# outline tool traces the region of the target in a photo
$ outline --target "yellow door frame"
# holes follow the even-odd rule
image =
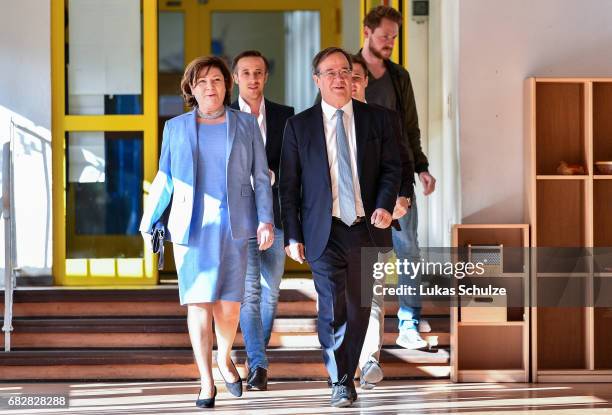
[[[67,30],[65,23],[66,0],[54,0],[51,4],[51,30],[52,140],[53,218],[53,276],[56,285],[120,286],[131,285],[153,285],[157,283],[157,273],[152,254],[145,251],[144,258],[100,258],[66,259],[66,172],[65,163],[66,143],[65,137],[67,132],[78,131],[138,131],[143,133],[143,158],[144,174],[143,193],[147,192],[157,170],[157,116],[158,112],[157,79],[157,2],[145,0],[141,1],[142,20],[143,64],[143,113],[138,115],[68,115],[65,110],[66,106],[65,82],[66,78],[65,49]]]

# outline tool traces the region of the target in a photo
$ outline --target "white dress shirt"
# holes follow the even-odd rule
[[[262,96],[259,112],[257,119],[263,140],[264,146],[265,148],[267,138],[266,135],[267,127],[266,123],[265,100]],[[251,109],[249,104],[239,95],[238,100],[240,111],[251,114]],[[274,185],[275,181],[275,176],[274,172],[270,170],[271,181],[271,185]]]
[[[338,165],[336,133],[336,108],[321,100],[321,104],[323,115],[323,121],[326,143],[332,190],[332,215],[336,217],[340,217],[340,209],[338,195]],[[349,147],[350,160],[353,179],[353,186],[355,197],[356,209],[356,213],[359,218],[365,216],[361,194],[360,186],[357,167],[357,155],[355,126],[352,100],[340,109],[344,110],[343,118],[343,122]]]
[[[262,96],[259,112],[257,119],[260,130],[263,138],[264,146],[266,145],[266,138],[267,140],[266,134],[267,128],[266,123],[265,100]],[[239,95],[238,100],[240,111],[245,112],[251,114],[252,112],[249,104]]]

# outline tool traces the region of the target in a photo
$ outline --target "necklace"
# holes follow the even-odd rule
[[[197,109],[197,113],[200,118],[209,120],[216,119],[222,116],[225,112],[225,107],[222,107],[220,110],[211,114],[204,114],[198,107]]]

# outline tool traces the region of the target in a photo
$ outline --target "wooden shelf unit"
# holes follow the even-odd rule
[[[495,279],[497,286],[509,286],[508,297],[519,295],[521,307],[506,307],[506,321],[461,321],[461,302],[451,305],[451,380],[455,382],[529,382],[529,376],[529,265],[530,257],[527,251],[529,244],[529,226],[525,224],[463,224],[454,225],[452,235],[452,247],[462,248],[471,245],[503,245],[503,249],[515,255],[507,255],[504,251],[501,271]],[[485,279],[489,277],[483,275],[472,279],[480,278]],[[487,312],[487,307],[481,307],[483,312]],[[513,300],[509,305],[515,304]]]
[[[525,81],[525,112],[527,213],[531,232],[532,266],[531,298],[536,301],[531,313],[532,381],[537,382],[610,382],[612,378],[612,307],[610,299],[601,306],[597,306],[596,298],[604,298],[604,285],[610,293],[612,284],[604,283],[608,273],[612,271],[612,260],[607,267],[604,260],[598,266],[594,251],[598,248],[612,247],[612,175],[604,175],[595,168],[595,161],[612,161],[612,78],[530,78]],[[584,175],[561,176],[555,171],[561,161],[582,165],[586,171]],[[557,295],[559,305],[553,305],[551,301]]]

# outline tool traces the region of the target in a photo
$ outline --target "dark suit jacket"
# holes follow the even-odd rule
[[[294,242],[304,243],[306,259],[310,262],[316,260],[322,255],[330,236],[332,215],[332,197],[330,173],[321,104],[316,105],[289,119],[285,131],[282,150],[280,176],[280,193],[281,211],[284,229],[285,245]],[[390,121],[387,111],[353,100],[353,105],[356,137],[358,174],[367,226],[373,243],[380,247],[391,247],[391,229],[379,229],[370,224],[371,215],[376,208],[383,208],[392,213],[398,193],[400,184],[401,169],[396,140],[388,126]]]
[[[389,114],[390,123],[397,145],[401,162],[402,171],[401,176],[400,188],[398,196],[403,196],[409,198],[413,197],[413,190],[415,167],[413,154],[409,144],[402,132],[401,121],[399,114],[395,111],[376,104],[370,104],[385,111]]]
[[[277,228],[282,228],[279,199],[279,170],[283,133],[287,119],[294,115],[294,108],[289,106],[278,104],[264,98],[265,103],[266,121],[266,143],[265,147],[269,169],[273,171],[275,176],[275,182],[272,187],[273,193],[274,223]],[[238,100],[231,103],[231,108],[240,110]]]
[[[387,112],[388,113],[393,134],[396,139],[397,146],[400,156],[402,170],[400,186],[400,190],[397,196],[403,196],[409,198],[413,198],[414,188],[414,172],[415,167],[413,154],[409,142],[405,139],[405,135],[402,133],[401,120],[398,113],[393,110],[377,104],[370,104]],[[401,231],[401,226],[396,218],[392,222],[391,226],[398,231]]]

